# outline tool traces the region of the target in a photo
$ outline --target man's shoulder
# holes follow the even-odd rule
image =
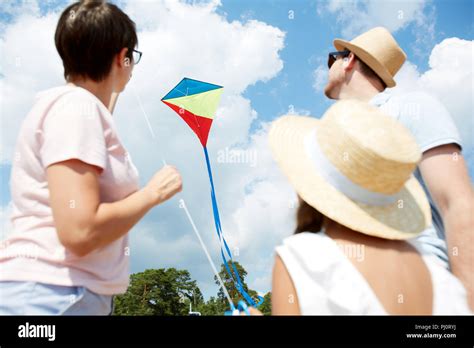
[[[451,116],[449,112],[442,102],[435,96],[423,90],[415,90],[408,92],[395,92],[391,94],[386,106],[390,109],[395,109],[399,120],[409,122],[420,122],[424,123],[425,121],[438,122],[442,123],[451,122]]]
[[[461,139],[458,131],[453,119],[448,110],[439,99],[425,91],[418,91],[414,91],[394,94],[386,107],[388,111],[393,110],[398,120],[411,131],[420,147],[423,152],[431,148],[445,144],[455,143],[461,146]]]
[[[391,97],[390,100],[393,102],[397,102],[404,103],[413,102],[430,105],[435,104],[441,104],[441,102],[433,95],[423,90],[414,90],[412,91],[394,92],[390,93]]]

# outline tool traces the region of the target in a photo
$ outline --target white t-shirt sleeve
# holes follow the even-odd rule
[[[416,92],[399,96],[393,97],[393,102],[398,104],[399,114],[399,121],[409,129],[415,138],[422,152],[442,145],[451,144],[456,144],[462,148],[462,141],[458,130],[449,112],[443,104],[436,98],[424,92]]]
[[[107,162],[107,154],[106,141],[104,131],[104,120],[99,107],[98,102],[85,94],[80,92],[74,92],[61,97],[50,110],[44,119],[42,130],[42,143],[40,151],[41,160],[44,168],[52,164],[72,159],[76,159],[88,164],[96,166],[104,170]]]

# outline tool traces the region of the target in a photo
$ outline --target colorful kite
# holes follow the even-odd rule
[[[223,88],[224,87],[187,78],[185,78],[165,96],[161,101],[178,113],[189,126],[197,135],[203,147],[210,181],[212,206],[216,231],[219,238],[221,255],[228,274],[234,282],[236,288],[249,305],[258,307],[263,302],[263,298],[259,296],[259,303],[257,304],[244,289],[238,272],[233,262],[232,254],[224,237],[222,231],[217,202],[212,175],[208,152],[206,147],[209,133],[215,113],[219,103]],[[229,267],[228,262],[232,267],[235,275],[235,279]],[[229,261],[227,261],[225,254],[229,255]]]

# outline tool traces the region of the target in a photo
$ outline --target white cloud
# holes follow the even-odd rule
[[[250,100],[246,99],[239,95],[231,95],[222,100],[222,106],[217,111],[215,120],[213,123],[213,135],[218,137],[219,141],[229,145],[241,142],[246,142],[248,141],[247,137],[250,131],[252,122],[257,119],[257,113],[252,109]],[[241,116],[246,115],[246,118]]]
[[[184,178],[184,191],[176,198],[153,210],[131,233],[132,272],[154,267],[172,267],[189,269],[207,295],[215,294],[217,288],[214,284],[212,272],[183,212],[178,206],[178,198],[184,198],[216,263],[221,263],[213,223],[208,181],[202,149],[196,137],[176,114],[160,102],[161,97],[185,76],[224,85],[224,92],[209,139],[209,153],[214,170],[214,177],[224,231],[229,240],[239,246],[239,256],[247,270],[249,283],[257,285],[265,283],[260,279],[268,279],[271,270],[256,265],[271,264],[273,247],[278,243],[278,237],[289,233],[282,220],[288,213],[284,191],[275,175],[272,162],[266,149],[265,125],[259,126],[258,115],[243,94],[247,87],[259,81],[267,81],[277,75],[284,66],[279,54],[284,46],[284,32],[261,21],[228,21],[225,16],[218,13],[219,1],[189,3],[167,0],[150,2],[138,1],[123,2],[122,8],[138,23],[140,50],[144,52],[141,62],[135,68],[130,85],[119,99],[114,115],[120,135],[140,172],[143,184],[162,164],[162,158],[179,168]],[[13,23],[7,26],[0,40],[0,49],[8,54],[2,55],[2,75],[0,85],[2,100],[2,118],[1,161],[10,162],[20,124],[31,106],[36,92],[62,83],[62,66],[54,46],[54,32],[59,12],[40,16],[36,13],[19,15]],[[255,163],[217,162],[218,154],[227,148],[249,151],[257,155]],[[156,135],[154,140],[151,136],[134,92],[139,96]],[[266,214],[268,222],[264,227],[256,216],[245,211],[249,208]],[[257,246],[261,246],[265,252],[263,262]],[[276,218],[270,219],[273,213],[269,208],[274,209]]]
[[[150,9],[149,2],[129,2],[126,11],[134,18],[140,18],[140,24],[144,20],[144,28],[139,37],[140,47],[145,53],[134,79],[144,84],[142,90],[152,85],[156,91],[155,79],[169,81],[179,80],[185,74],[189,77],[200,78],[200,76],[211,81],[220,81],[228,94],[240,94],[249,86],[259,81],[266,81],[276,75],[283,67],[283,63],[279,56],[279,52],[283,45],[284,32],[262,22],[252,20],[244,23],[237,21],[230,22],[216,12],[218,1],[192,5],[176,1],[160,1],[151,3],[156,7]],[[139,76],[140,72],[149,72],[153,70],[152,78],[148,75]],[[159,85],[157,92],[165,92],[168,87]]]
[[[4,1],[0,2],[0,13],[3,18],[14,18],[18,16],[27,14],[34,15],[38,14],[40,10],[37,0],[21,0],[17,1]]]
[[[328,70],[327,65],[320,64],[313,72],[313,87],[316,92],[322,92],[327,82]]]
[[[429,59],[429,68],[426,72],[422,73],[418,71],[417,67],[409,62],[406,62],[396,77],[397,83],[397,87],[393,89],[394,93],[403,92],[413,90],[424,90],[436,97],[446,106],[454,120],[461,134],[464,144],[465,152],[470,152],[474,151],[474,141],[472,135],[474,131],[473,80],[473,59],[474,41],[455,38],[448,38],[437,44],[432,50]]]
[[[429,0],[391,1],[369,0],[331,0],[327,2],[323,2],[318,6],[317,11],[320,16],[324,16],[329,13],[335,15],[339,29],[341,28],[342,37],[349,40],[362,33],[376,26],[383,26],[393,33],[409,26],[413,24],[413,34],[415,39],[412,45],[412,48],[416,55],[424,56],[424,48],[431,46],[434,40],[435,33],[434,29],[435,23],[435,9]]]
[[[63,83],[62,72],[62,64],[54,45],[54,31],[57,20],[57,14],[49,14],[44,17],[38,17],[38,14],[29,12],[26,14],[22,14],[10,25],[6,27],[2,37],[0,37],[0,64],[2,68],[1,74],[5,77],[0,78],[0,107],[2,111],[1,123],[0,156],[0,163],[7,163],[11,161],[13,154],[14,146],[21,121],[25,117],[33,102],[36,92]]]
[[[318,13],[322,15],[328,12],[336,15],[338,23],[342,26],[342,33],[346,38],[350,38],[375,26],[383,25],[388,29],[393,32],[403,28],[412,22],[417,22],[418,25],[423,23],[419,21],[424,17],[423,11],[427,1],[425,0],[403,1],[391,1],[361,0],[331,0],[322,4],[318,8]]]
[[[250,286],[263,291],[269,290],[271,286],[271,271],[273,264],[273,252],[276,245],[280,244],[282,239],[290,235],[294,227],[294,222],[296,198],[294,191],[273,160],[268,145],[268,125],[265,125],[258,133],[253,135],[250,148],[258,153],[258,165],[244,178],[247,194],[242,196],[228,223],[230,240],[241,250],[239,257],[245,265],[252,265],[251,271],[256,278],[251,279]]]
[[[460,130],[465,143],[473,150],[474,144],[473,133],[474,135],[473,64],[474,41],[454,38],[444,40],[433,48],[429,61],[430,69],[421,76],[420,81],[423,86],[439,98],[450,111]]]

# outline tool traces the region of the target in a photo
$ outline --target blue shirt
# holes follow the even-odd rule
[[[392,94],[389,92],[385,91],[373,97],[369,104],[377,106],[386,113],[394,117],[404,125],[413,135],[422,152],[442,145],[451,144],[456,144],[461,147],[461,138],[452,118],[446,108],[438,100],[426,93],[422,92],[414,92],[403,94]],[[432,226],[422,232],[418,238],[425,250],[438,256],[445,266],[449,269],[449,262],[447,250],[444,225],[439,211],[421,175],[419,168],[417,168],[414,174],[422,186],[428,198],[432,214]]]

